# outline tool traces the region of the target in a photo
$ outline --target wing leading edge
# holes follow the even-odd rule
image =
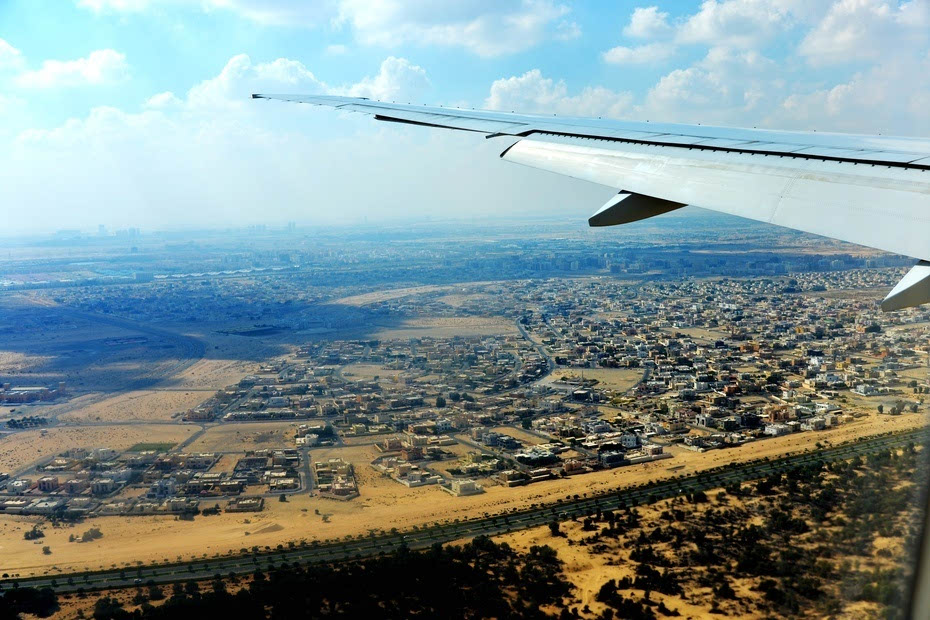
[[[500,155],[505,160],[612,187],[622,191],[589,220],[592,226],[614,225],[653,216],[689,204],[930,261],[930,139],[810,133],[545,116],[388,103],[350,97],[255,94],[252,98],[273,99],[333,107],[341,110],[371,114],[378,120],[481,133],[488,137],[509,136],[520,138]],[[881,305],[887,311],[930,302],[925,261],[904,278]]]

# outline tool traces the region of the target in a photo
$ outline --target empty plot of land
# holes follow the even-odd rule
[[[249,423],[232,423],[208,428],[204,433],[185,448],[192,452],[242,452],[262,449],[283,448],[293,448],[297,422],[251,422]]]
[[[198,429],[192,425],[140,424],[138,425],[71,427],[61,427],[17,433],[0,438],[0,471],[16,472],[39,461],[64,452],[72,448],[83,448],[106,447],[123,450],[142,442],[181,443]]]
[[[604,368],[596,369],[557,369],[541,383],[550,383],[558,381],[576,382],[582,379],[599,381],[597,387],[621,391],[627,390],[635,385],[643,377],[643,368],[620,368],[614,369]]]
[[[446,317],[438,318],[415,319],[404,321],[400,326],[382,329],[375,333],[375,337],[385,340],[402,340],[427,337],[444,338],[459,336],[475,336],[510,335],[519,333],[514,324],[510,321],[502,317]]]
[[[411,287],[382,291],[377,291],[369,293],[351,296],[335,300],[330,303],[356,306],[362,306],[405,297],[417,294],[428,293],[445,290],[449,290],[449,286],[426,285],[426,286]]]
[[[405,371],[397,369],[390,369],[377,364],[352,364],[344,366],[341,370],[341,374],[348,379],[364,380],[366,381],[378,378],[382,379],[401,375]]]
[[[475,293],[473,294],[450,294],[439,297],[436,301],[443,303],[452,307],[459,308],[466,306],[473,306],[485,302],[490,299],[490,295],[483,293]]]
[[[507,435],[516,439],[529,446],[549,443],[549,440],[527,431],[523,429],[517,428],[510,426],[500,426],[493,429],[495,431]]]
[[[63,422],[71,423],[90,422],[121,422],[138,420],[143,421],[170,421],[176,414],[181,413],[201,403],[212,395],[212,392],[198,391],[178,391],[138,390],[117,395],[85,406],[81,406],[61,415],[59,419]]]

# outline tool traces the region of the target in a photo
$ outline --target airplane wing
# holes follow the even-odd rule
[[[890,311],[930,302],[930,139],[749,129],[520,114],[504,112],[398,104],[349,97],[255,94],[251,97],[306,103],[373,115],[378,120],[474,132],[491,137],[511,136],[518,139],[500,154],[506,160],[615,188],[620,192],[589,219],[591,226],[608,226],[630,222],[692,205],[913,257],[920,261],[882,302],[882,310]]]

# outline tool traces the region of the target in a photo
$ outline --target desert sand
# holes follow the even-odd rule
[[[71,448],[82,447],[88,448],[99,447],[108,447],[120,450],[128,448],[139,442],[161,442],[180,443],[190,436],[200,428],[194,425],[168,424],[138,424],[136,425],[121,425],[70,427],[60,427],[43,430],[30,430],[9,435],[0,440],[0,471],[17,472],[33,465],[42,460],[64,452]]]
[[[671,449],[674,459],[604,471],[512,489],[487,485],[485,494],[456,498],[433,486],[409,489],[375,472],[367,465],[378,453],[372,445],[311,450],[312,461],[338,456],[355,464],[362,497],[346,502],[299,494],[286,503],[270,502],[262,513],[226,514],[182,522],[170,517],[100,517],[75,527],[78,531],[94,525],[104,531],[104,539],[88,544],[67,543],[67,537],[76,529],[48,530],[43,543],[52,547],[52,556],[43,556],[40,547],[22,539],[22,531],[41,519],[21,517],[0,518],[0,553],[6,570],[35,575],[56,570],[69,571],[137,562],[153,562],[237,552],[243,547],[275,545],[289,541],[330,539],[364,534],[373,529],[407,528],[448,520],[472,518],[582,493],[595,493],[702,470],[739,461],[813,449],[817,443],[840,443],[862,436],[917,427],[927,423],[924,415],[882,416],[874,414],[844,426],[821,432],[808,432],[756,442],[736,448],[700,453],[676,447]]]
[[[427,337],[444,338],[465,336],[515,335],[519,333],[516,327],[512,322],[500,317],[447,317],[443,318],[413,319],[403,321],[400,326],[381,329],[374,333],[377,338],[384,340],[402,340]]]

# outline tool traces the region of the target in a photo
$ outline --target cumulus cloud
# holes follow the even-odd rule
[[[680,43],[700,43],[715,46],[725,46],[741,48],[756,48],[790,23],[790,12],[786,7],[791,4],[774,0],[704,0],[698,12],[688,18],[679,28],[676,36]]]
[[[669,13],[660,11],[656,5],[649,7],[639,7],[635,8],[631,16],[629,24],[623,30],[623,35],[630,37],[644,39],[652,39],[658,37],[667,35],[672,29],[668,21]]]
[[[531,113],[556,113],[566,115],[619,117],[629,111],[633,98],[632,94],[625,92],[616,92],[603,87],[589,87],[574,95],[569,94],[567,85],[562,81],[557,81],[544,77],[539,69],[533,69],[521,75],[497,80],[492,84],[485,106],[490,109]]]
[[[430,85],[424,68],[412,64],[408,60],[391,56],[383,61],[378,74],[373,77],[366,77],[344,91],[348,95],[388,101],[394,101],[402,99],[416,100],[419,94],[426,90]]]
[[[110,48],[91,52],[87,57],[64,61],[58,60],[45,60],[40,69],[24,72],[17,76],[16,83],[20,86],[30,88],[47,88],[105,84],[117,81],[125,77],[129,70],[125,55]]]
[[[777,63],[755,51],[736,51],[723,47],[711,48],[704,58],[689,67],[673,70],[664,76],[649,90],[640,109],[641,113],[651,119],[682,122],[732,124],[746,124],[764,114],[764,105],[784,87],[784,81],[777,78]]]
[[[930,38],[930,0],[912,0],[908,2],[890,3],[884,0],[839,0],[833,4],[825,16],[805,37],[799,47],[799,52],[815,65],[842,64],[891,56],[911,55],[926,51]]]
[[[664,43],[652,43],[634,47],[618,46],[604,52],[602,56],[604,61],[610,64],[649,64],[663,62],[672,56],[675,52],[675,46]]]
[[[505,145],[464,133],[427,131],[306,105],[248,99],[253,90],[335,93],[364,90],[391,94],[428,85],[423,69],[400,58],[387,58],[377,72],[353,85],[333,86],[320,81],[309,68],[290,58],[258,63],[244,55],[232,57],[220,71],[182,94],[160,93],[149,98],[138,113],[104,106],[52,128],[22,131],[0,149],[0,185],[12,215],[5,223],[7,229],[109,225],[151,228],[206,226],[222,227],[261,222],[348,223],[408,217],[493,217],[505,212],[536,215],[547,210],[565,214],[567,205],[576,205],[579,218],[606,198],[605,190],[501,162],[497,155]]]
[[[771,115],[773,124],[791,124],[809,129],[826,129],[862,133],[874,133],[930,136],[930,120],[926,113],[930,100],[930,57],[906,59],[888,59],[867,70],[855,73],[849,80],[827,87],[787,95]]]
[[[567,6],[548,0],[463,0],[456,2],[436,2],[431,0],[340,0],[338,23],[351,25],[358,39],[364,44],[391,47],[403,44],[433,45],[461,47],[482,57],[491,57],[520,51],[533,47],[549,36],[557,37],[576,36],[579,30],[563,20],[571,12]]]
[[[146,100],[143,107],[153,109],[164,109],[173,108],[181,105],[183,103],[173,92],[167,91],[152,96]]]

